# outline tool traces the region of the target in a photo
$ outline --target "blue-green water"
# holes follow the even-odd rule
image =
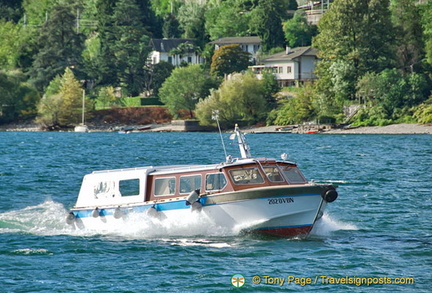
[[[332,182],[339,185],[339,199],[328,206],[326,213],[308,239],[276,239],[237,235],[196,219],[169,226],[153,223],[131,223],[121,231],[108,233],[71,230],[64,221],[68,209],[74,205],[83,175],[96,170],[167,164],[212,163],[225,160],[218,133],[133,133],[125,135],[114,133],[54,133],[0,132],[0,292],[278,292],[282,290],[290,292],[429,292],[432,279],[432,201],[431,197],[432,135],[325,135],[253,134],[247,135],[254,156],[277,157],[287,151],[291,160],[297,161],[307,178],[322,182]],[[369,286],[355,284],[355,278],[373,278],[370,282],[414,282],[414,284],[373,284]],[[243,274],[246,284],[238,289],[231,284],[233,274]],[[224,134],[229,154],[238,155],[237,146],[229,144],[228,134]],[[302,286],[299,279],[288,283],[288,279],[303,278],[313,283]],[[252,283],[253,276],[261,277],[261,284]],[[284,284],[279,286],[273,278],[283,278]],[[350,282],[353,284],[333,284],[336,282]]]

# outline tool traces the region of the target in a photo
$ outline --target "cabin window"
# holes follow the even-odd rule
[[[180,194],[189,193],[194,190],[202,188],[201,187],[201,175],[190,175],[188,176],[181,176],[180,179]]]
[[[120,194],[123,196],[135,196],[140,194],[139,190],[140,184],[140,180],[138,179],[130,179],[126,180],[120,180],[119,182],[119,186]]]
[[[283,169],[282,170],[285,177],[288,181],[288,182],[293,184],[300,183],[305,183],[306,181],[306,180],[298,168],[294,167],[283,167]]]
[[[284,180],[277,167],[263,167],[263,169],[266,175],[270,181],[275,182],[283,182]]]
[[[206,191],[222,190],[225,186],[227,183],[227,181],[224,174],[222,173],[215,173],[211,174],[207,174],[206,177]]]
[[[264,183],[264,180],[257,168],[248,168],[244,169],[240,169],[230,170],[230,174],[233,180],[234,184],[240,185],[245,184],[259,184]]]
[[[155,196],[173,195],[175,192],[176,181],[175,177],[168,177],[166,178],[156,178],[154,182],[154,192]]]

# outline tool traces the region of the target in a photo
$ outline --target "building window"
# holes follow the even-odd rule
[[[287,73],[291,73],[292,72],[291,69],[292,71],[291,66],[287,66]]]
[[[173,61],[172,63],[173,59],[172,56],[169,56],[168,59],[168,63],[173,64]]]
[[[188,63],[192,63],[192,57],[188,56],[190,57],[187,57],[187,61]]]
[[[283,67],[278,67],[278,73],[281,73],[279,74],[283,73]]]

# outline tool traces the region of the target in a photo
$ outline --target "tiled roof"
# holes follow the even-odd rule
[[[247,37],[229,37],[221,38],[217,40],[210,42],[210,44],[224,45],[235,44],[259,44],[261,43],[261,39],[259,37],[255,36],[249,36]]]
[[[185,43],[189,43],[195,45],[194,41],[190,39],[151,39],[150,43],[150,47],[151,45],[153,51],[164,52],[168,53],[173,49],[177,48],[180,44]]]
[[[287,55],[287,50],[267,57],[260,60],[262,62],[280,61],[287,60],[292,60],[302,56],[312,56],[316,57],[317,55],[317,50],[309,46],[305,47],[298,47],[289,49],[288,53]]]

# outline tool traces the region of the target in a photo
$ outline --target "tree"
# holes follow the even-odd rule
[[[421,14],[422,28],[425,39],[425,50],[426,60],[430,67],[431,65],[432,67],[432,1],[427,1],[429,2],[419,5],[419,6]]]
[[[146,88],[148,91],[152,91],[152,95],[155,96],[159,96],[159,91],[164,82],[171,74],[175,67],[172,64],[165,61],[162,61],[157,64],[153,65],[152,65],[148,68],[148,72],[146,76],[147,76],[148,79],[146,83]]]
[[[362,125],[381,125],[386,124],[403,119],[405,115],[411,115],[411,108],[424,101],[427,97],[430,87],[424,75],[416,73],[405,75],[394,68],[385,70],[380,73],[367,73],[360,79],[357,85],[357,97],[367,106],[360,111],[356,118],[356,123]]]
[[[285,40],[290,47],[309,46],[312,44],[312,39],[317,33],[317,27],[307,22],[306,14],[295,13],[293,18],[288,20],[283,23],[283,28],[285,36]]]
[[[310,121],[314,118],[316,114],[313,107],[313,98],[315,94],[312,86],[309,85],[304,88],[295,96],[284,101],[278,110],[273,112],[271,116],[275,116],[273,121],[269,121],[271,124],[280,125],[298,124],[303,123],[306,121]]]
[[[115,58],[114,64],[116,65],[117,72],[120,84],[124,86],[130,95],[135,96],[144,90],[144,67],[148,56],[151,50],[149,46],[149,33],[142,24],[140,11],[134,1],[126,0],[118,0],[113,17],[113,35],[114,40],[112,44],[112,48]]]
[[[179,8],[178,15],[178,19],[180,24],[180,28],[184,31],[184,38],[195,39],[198,46],[203,47],[206,42],[207,44],[208,38],[205,32],[205,15],[206,7],[204,3],[197,2],[193,1],[189,1]]]
[[[178,117],[178,110],[188,110],[191,117],[195,117],[193,111],[198,100],[207,96],[210,90],[208,81],[209,77],[207,77],[203,69],[198,65],[190,65],[186,67],[178,67],[173,70],[171,75],[165,81],[160,89],[159,94],[161,101],[169,108],[170,112],[174,117]]]
[[[411,0],[393,0],[391,3],[392,19],[395,27],[397,44],[397,48],[396,52],[397,56],[397,65],[399,69],[406,73],[410,73],[415,71],[418,72],[422,70],[422,62],[425,55],[424,48],[424,40],[420,14],[418,6]]]
[[[21,17],[22,13],[23,12],[21,7],[22,1],[22,0],[11,1],[9,0],[0,0],[0,20],[4,20],[9,21],[16,23],[18,22]]]
[[[282,22],[287,19],[286,8],[283,4],[283,0],[259,0],[258,5],[252,12],[250,25],[251,31],[257,34],[261,38],[263,50],[267,52],[272,48],[279,47],[284,47],[284,34],[282,28]]]
[[[209,35],[211,40],[215,40],[219,38],[224,37],[245,36],[249,34],[249,11],[244,11],[244,8],[239,1],[226,1],[219,4],[221,5],[214,6],[210,8],[206,11],[205,18],[205,26],[206,30]]]
[[[38,105],[38,116],[36,121],[41,124],[47,126],[51,126],[55,125],[66,126],[79,123],[81,119],[82,103],[82,90],[80,82],[75,77],[71,69],[70,68],[66,68],[62,77],[60,78],[54,78],[48,87],[48,90]]]
[[[251,124],[262,121],[268,112],[268,109],[264,95],[264,91],[261,83],[253,73],[249,72],[245,74],[236,74],[230,79],[224,81],[218,90],[213,90],[208,98],[200,101],[197,105],[196,113],[201,125],[210,125],[215,123],[211,118],[214,110],[218,110],[221,124],[226,127],[236,122],[241,121]]]
[[[389,4],[388,0],[370,0],[366,1],[348,0],[335,0],[332,6],[323,16],[318,25],[319,33],[315,38],[313,44],[319,51],[319,61],[316,71],[319,79],[316,85],[320,115],[334,115],[341,112],[344,100],[355,101],[356,85],[357,81],[367,72],[380,72],[386,68],[390,68],[394,59],[392,47],[393,42],[393,29],[390,17]]]
[[[16,119],[24,119],[33,118],[36,114],[36,105],[40,98],[36,90],[29,84],[25,81],[25,75],[17,71],[7,72],[0,71],[0,122],[10,122]]]
[[[57,5],[53,9],[51,16],[42,28],[38,39],[38,43],[41,49],[36,56],[29,74],[32,82],[39,91],[43,91],[48,84],[57,74],[61,74],[66,67],[73,67],[76,72],[82,76],[82,70],[83,70],[81,53],[83,49],[84,36],[80,33],[76,33],[75,18],[74,14],[72,14],[70,6]]]
[[[174,14],[168,14],[164,19],[163,27],[162,29],[162,33],[164,38],[180,38],[182,33],[182,32],[179,27],[180,26],[179,22],[175,16]]]
[[[24,41],[21,37],[21,26],[15,24],[11,22],[2,22],[0,19],[0,39],[2,40],[0,43],[0,68],[8,69],[12,69],[16,67],[18,60],[21,46]]]
[[[230,45],[226,45],[221,47],[215,51],[212,58],[211,69],[211,74],[215,76],[222,76],[236,72],[240,72],[247,69],[249,62],[250,54],[242,50],[238,44],[234,44]]]
[[[276,76],[274,74],[267,71],[264,71],[262,75],[261,84],[263,89],[264,95],[264,97],[267,103],[268,108],[271,109],[275,108],[277,106],[276,101],[276,94],[280,91],[280,87],[277,80]]]

